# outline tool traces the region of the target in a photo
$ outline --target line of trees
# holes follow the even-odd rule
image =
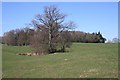
[[[38,42],[38,41],[35,41],[36,38],[37,40],[40,39],[40,38],[44,40],[40,40],[39,42],[44,41],[42,42],[49,42],[47,41],[46,41],[48,37],[48,35],[47,31],[45,32],[44,30],[43,32],[38,29],[37,30],[28,28],[22,28],[24,29],[20,29],[12,30],[3,34],[5,35],[0,39],[2,39],[1,42],[2,43],[9,45],[18,46],[20,46],[31,45],[33,41],[33,43]],[[61,31],[61,36],[67,37],[65,38],[60,37],[62,38],[61,39],[64,39],[68,42],[74,42],[89,43],[104,43],[106,40],[102,35],[100,32],[96,33],[87,33],[79,31],[63,31],[62,33]],[[60,39],[59,37],[58,39],[54,39],[53,43],[54,41],[55,43],[55,40],[63,41],[61,40]]]
[[[96,33],[92,32],[94,33],[87,33],[79,31],[71,31],[70,33],[72,37],[71,38],[72,43],[73,42],[77,42],[90,43],[105,43],[106,39],[104,38],[100,32]]]
[[[100,32],[96,33],[91,33],[93,34],[87,33],[86,33],[78,31],[72,31],[73,28],[75,28],[75,23],[71,21],[67,23],[64,23],[64,21],[66,17],[66,15],[60,12],[60,10],[55,6],[48,6],[44,8],[44,13],[42,14],[38,14],[34,20],[32,21],[31,26],[35,28],[33,29],[26,28],[20,29],[12,30],[8,32],[5,33],[3,37],[3,43],[7,44],[8,45],[20,46],[29,45],[36,49],[36,50],[39,54],[54,53],[59,51],[60,52],[64,52],[66,51],[66,47],[70,47],[72,41],[73,42],[81,42],[90,43],[88,42],[95,43],[104,43],[106,39],[104,38]]]
[[[25,29],[20,29],[12,30],[8,32],[4,33],[3,37],[2,38],[2,43],[4,43],[8,45],[19,46],[29,45],[30,43],[30,36],[34,35],[33,34],[32,32],[34,32],[28,28],[23,28]]]
[[[39,27],[43,28],[43,30],[39,30],[38,28],[36,29],[32,29],[28,28],[18,29],[12,30],[3,34],[5,35],[2,38],[2,43],[9,45],[16,46],[25,46],[29,45],[36,49],[36,51],[38,51],[40,53],[47,53],[50,51],[48,50],[49,48],[49,36],[48,29],[44,29],[43,25],[39,25]],[[59,33],[54,35],[54,36],[58,36],[59,34],[59,37],[54,37],[54,40],[53,38],[51,43],[53,48],[54,48],[54,52],[58,51],[64,52],[65,51],[65,47],[71,47],[69,46],[73,43],[72,42],[90,43],[104,43],[106,40],[102,35],[100,32],[94,33],[87,33],[79,31],[70,31],[66,30],[68,31],[57,32]],[[53,52],[49,52],[51,53],[53,53]]]

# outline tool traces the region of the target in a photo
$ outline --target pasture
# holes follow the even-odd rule
[[[73,43],[73,44],[69,50],[68,48],[69,52],[57,54],[53,54],[38,56],[27,56],[15,55],[18,53],[27,52],[31,52],[32,50],[33,49],[28,46],[11,46],[3,45],[2,48],[2,68],[3,72],[2,74],[3,78],[117,78],[118,76],[118,44],[116,43],[97,43],[99,44],[93,43]]]

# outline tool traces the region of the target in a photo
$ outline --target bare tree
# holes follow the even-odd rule
[[[55,6],[49,6],[44,8],[44,13],[40,15],[39,13],[36,17],[36,20],[33,21],[34,26],[36,27],[41,31],[48,33],[48,43],[49,47],[48,50],[49,48],[49,53],[53,53],[56,52],[56,47],[58,44],[58,38],[62,32],[68,30],[72,28],[73,24],[73,22],[71,22],[68,24],[69,23],[65,24],[63,23],[66,16],[65,14],[61,13],[59,9]],[[40,26],[40,24],[44,25],[45,26]],[[45,31],[46,29],[47,31],[48,32]]]
[[[48,53],[48,38],[47,40],[48,35],[43,31],[41,31],[37,29],[34,33],[33,37],[32,35],[31,37],[31,41],[29,42],[33,45],[30,46],[34,47],[39,54],[40,56],[40,54],[44,54]]]
[[[16,38],[15,34],[14,36],[15,32],[16,31],[12,30],[11,31],[4,33],[4,42],[8,45],[16,45],[17,44],[16,42]]]

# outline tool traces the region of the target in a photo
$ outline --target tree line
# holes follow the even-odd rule
[[[2,39],[1,43],[14,46],[21,46],[30,45],[32,44],[32,40],[34,44],[34,41],[33,41],[35,37],[41,38],[40,34],[41,35],[44,35],[40,32],[38,31],[40,30],[36,30],[28,28],[24,28],[22,29],[18,29],[12,30],[8,32],[4,33],[3,37],[0,39]],[[106,39],[104,38],[100,32],[96,33],[98,32],[94,33],[95,32],[91,33],[87,33],[79,31],[65,31],[61,33],[65,35],[63,36],[66,36],[66,39],[69,39],[66,41],[74,42],[89,43],[105,43]],[[46,37],[45,34],[44,37]],[[40,36],[37,36],[38,35]]]
[[[24,29],[18,29],[12,30],[3,34],[5,35],[2,38],[2,43],[5,44],[15,46],[25,46],[29,45],[37,49],[37,51],[41,52],[42,49],[42,53],[46,51],[46,48],[50,48],[48,46],[49,42],[48,39],[49,41],[48,36],[49,38],[47,31],[48,33],[47,29],[45,33],[45,31],[41,31],[38,29],[22,28]],[[61,35],[62,36],[57,39],[52,39],[55,41],[52,41],[52,44],[54,44],[53,48],[54,46],[54,49],[56,45],[57,48],[58,46],[59,48],[58,52],[59,51],[61,50],[63,53],[65,51],[65,47],[71,47],[69,46],[73,43],[72,42],[90,43],[104,43],[106,40],[102,35],[100,32],[94,33],[87,33],[79,31],[64,31],[60,33]],[[54,51],[55,52],[57,50],[54,50]],[[39,26],[42,27],[42,26],[43,25]],[[61,49],[60,48],[61,47]]]
[[[36,30],[28,28],[24,28],[22,29],[18,29],[12,30],[8,32],[4,33],[3,38],[2,36],[1,40],[2,38],[1,43],[14,46],[20,46],[31,45],[33,40],[36,35],[36,38],[38,34],[40,37],[38,37],[38,38],[42,37],[39,35],[44,35],[40,32],[38,31],[40,30]],[[79,31],[65,31],[61,33],[64,34],[64,37],[65,35],[67,40],[68,38],[67,42],[69,40],[70,42],[74,42],[89,43],[105,43],[106,39],[104,38],[100,32],[96,33],[98,32],[94,33],[95,32],[91,33],[87,33]],[[44,37],[46,37],[45,34]]]
[[[106,39],[104,38],[100,32],[96,32],[95,34],[95,32],[91,33],[87,33],[79,31],[72,31],[70,32],[71,36],[71,40],[72,42],[76,42],[89,43],[105,43]]]
[[[33,29],[27,28],[12,30],[8,32],[4,33],[3,39],[2,43],[4,43],[8,45],[19,46],[29,45],[36,49],[36,51],[40,54],[45,54],[59,52],[64,52],[66,51],[66,47],[71,47],[69,46],[73,43],[71,42],[76,42],[93,43],[104,43],[106,39],[104,38],[100,32],[96,33],[87,33],[79,31],[73,31],[73,28],[77,27],[73,21],[68,21],[70,22],[66,23],[64,21],[66,17],[66,15],[60,12],[60,10],[55,6],[46,6],[44,9],[44,10],[43,14],[40,14],[36,15],[35,19],[32,21],[31,26],[35,28]]]

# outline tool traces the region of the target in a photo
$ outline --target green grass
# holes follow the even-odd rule
[[[88,78],[117,78],[118,76],[118,48],[117,44],[108,43],[102,44],[104,43],[99,44],[89,43],[74,43],[67,53],[50,55],[36,56],[19,56],[15,54],[25,52],[31,52],[32,50],[31,48],[27,46],[26,48],[25,46],[21,47],[9,46],[3,45],[3,70],[3,77],[6,78],[81,78],[79,77]]]
[[[2,44],[0,42],[0,80],[2,77]]]

